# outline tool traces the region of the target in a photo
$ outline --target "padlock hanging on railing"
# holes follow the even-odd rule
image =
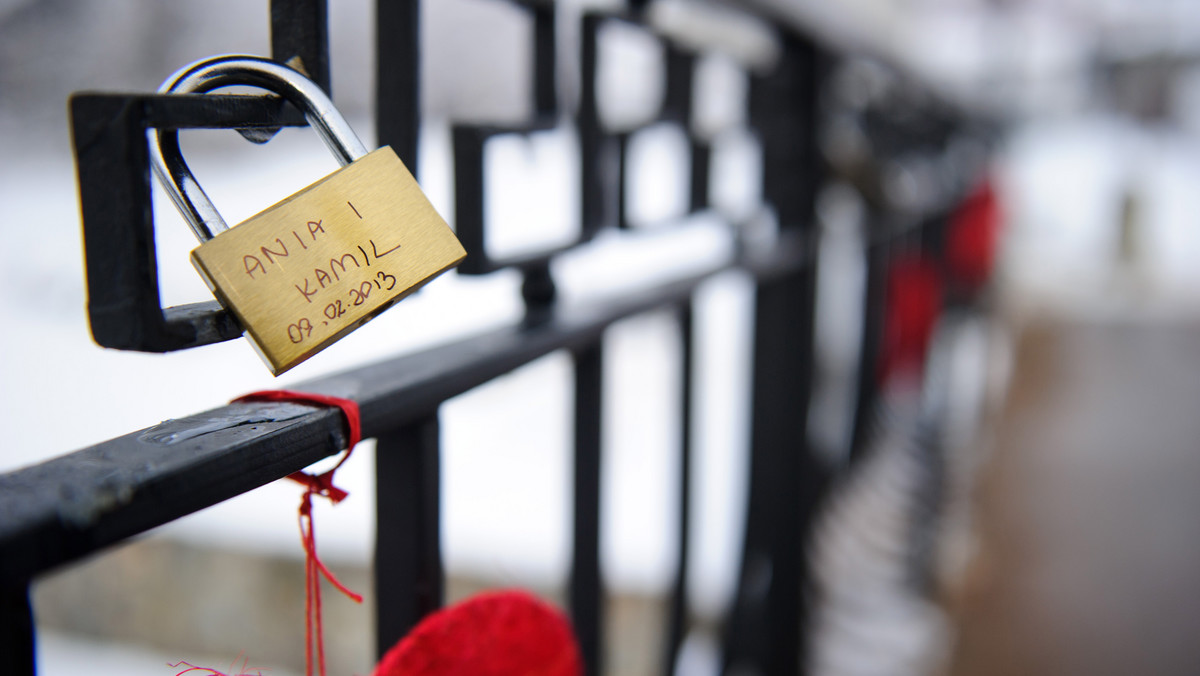
[[[221,304],[236,316],[272,373],[278,375],[325,348],[464,259],[466,253],[446,222],[439,216],[394,151],[388,146],[369,153],[323,91],[314,83],[292,69],[261,57],[230,55],[206,59],[179,70],[159,90],[166,93],[204,93],[227,86],[254,86],[276,93],[300,108],[343,167],[230,229],[196,181],[181,154],[176,130],[158,130],[149,134],[151,162],[161,184],[203,244],[191,253],[192,262]]]

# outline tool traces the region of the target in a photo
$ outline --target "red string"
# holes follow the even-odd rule
[[[306,676],[313,676],[313,659],[315,654],[319,676],[326,676],[322,616],[320,577],[324,576],[334,587],[357,603],[361,603],[363,597],[340,582],[318,557],[313,520],[312,496],[317,495],[328,498],[334,505],[346,498],[349,494],[333,484],[334,473],[346,462],[361,437],[361,420],[357,403],[351,400],[325,395],[284,390],[269,390],[251,393],[238,398],[234,402],[268,401],[310,403],[337,407],[344,413],[348,429],[346,452],[334,467],[316,476],[299,470],[287,477],[305,486],[299,511],[299,526],[305,554],[306,582],[305,624],[306,638]]]
[[[167,666],[171,668],[176,668],[185,667],[181,671],[177,672],[176,676],[180,676],[196,671],[203,672],[204,676],[227,676],[225,673],[211,668],[195,666],[185,661],[181,661],[176,663],[168,663]],[[248,660],[243,660],[243,666],[239,669],[236,668],[236,660],[232,666],[231,664],[230,675],[236,670],[236,676],[262,676],[261,669],[254,667],[248,667]]]

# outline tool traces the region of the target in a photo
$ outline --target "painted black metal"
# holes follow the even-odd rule
[[[812,313],[814,306],[815,266],[810,266],[759,286],[756,294],[750,468],[745,540],[737,599],[726,629],[725,668],[727,672],[790,675],[802,673],[805,644],[796,638],[805,636],[804,600],[807,563],[803,547],[825,484],[826,468],[811,454],[807,437],[807,414],[812,382]]]
[[[459,265],[458,270],[461,274],[483,274],[492,270],[492,262],[488,256],[484,236],[484,200],[485,190],[483,164],[484,145],[490,136],[488,131],[475,126],[457,124],[452,131],[452,139],[455,168],[455,232],[467,253],[467,258]]]
[[[600,538],[601,448],[603,384],[603,345],[597,340],[573,352],[575,371],[575,414],[574,427],[575,447],[573,477],[574,489],[571,575],[569,582],[569,603],[573,625],[588,676],[597,676],[603,672],[605,601],[602,589],[599,546]]]
[[[616,140],[605,133],[601,126],[597,94],[598,34],[600,26],[607,19],[602,15],[588,13],[582,17],[580,29],[580,97],[577,121],[580,149],[581,236],[585,241],[613,222],[617,187],[619,160]]]
[[[526,269],[532,267],[544,267],[556,256],[577,246],[583,242],[577,241],[536,251],[499,258],[490,256],[486,245],[484,207],[487,192],[484,174],[484,153],[486,144],[491,138],[501,135],[522,135],[532,132],[528,127],[505,127],[462,124],[452,128],[452,141],[455,166],[455,232],[469,255],[457,269],[460,274],[482,275],[506,268]]]
[[[297,110],[274,97],[232,97],[228,96],[75,94],[70,105],[84,227],[85,252],[88,275],[89,318],[94,340],[105,347],[154,352],[173,351],[238,338],[242,331],[230,314],[211,301],[172,308],[160,307],[145,133],[147,129],[234,128],[256,143],[268,140],[281,127],[307,124]],[[272,49],[274,58],[284,62],[299,57],[297,65],[328,92],[330,88],[327,26],[325,0],[274,0],[271,4]]]
[[[522,125],[453,125],[457,232],[470,254],[459,272],[482,275],[506,267],[522,271],[526,317],[510,326],[294,386],[353,399],[361,406],[364,437],[377,439],[377,641],[381,653],[442,601],[444,585],[440,551],[438,408],[444,401],[556,350],[569,350],[576,362],[573,557],[568,598],[589,675],[603,672],[605,597],[599,556],[604,330],[619,319],[665,307],[679,308],[683,355],[678,554],[663,657],[664,673],[671,673],[687,633],[694,379],[700,367],[695,356],[692,300],[698,285],[726,269],[743,268],[756,285],[751,450],[746,529],[737,598],[724,622],[724,666],[782,675],[804,673],[806,565],[803,548],[830,471],[809,453],[806,424],[813,366],[815,198],[830,169],[818,149],[821,103],[835,44],[777,26],[782,52],[775,67],[750,74],[748,126],[762,145],[763,196],[779,223],[780,239],[767,251],[743,247],[734,258],[691,276],[580,309],[559,307],[551,262],[608,228],[628,226],[629,142],[646,127],[665,123],[680,128],[689,142],[689,213],[709,208],[713,142],[692,127],[698,48],[678,43],[649,25],[648,2],[630,0],[624,12],[585,12],[579,22],[579,93],[574,107],[558,88],[560,19],[554,1],[512,0],[532,20],[532,112]],[[165,522],[289,474],[340,449],[345,433],[336,412],[291,404],[237,404],[156,426],[0,478],[0,588],[14,590],[2,598],[4,673],[33,673],[33,636],[26,584],[37,575]],[[145,132],[152,128],[233,128],[260,143],[281,126],[305,124],[300,112],[275,98],[210,95],[78,94],[70,102],[83,212],[91,326],[98,343],[127,350],[172,351],[238,337],[241,327],[213,302],[163,309],[158,293]],[[536,134],[562,125],[575,127],[579,145],[581,231],[575,242],[513,257],[492,258],[486,248],[484,151],[494,136]],[[420,124],[421,4],[419,0],[379,0],[376,9],[376,121],[379,144],[391,145],[416,175]],[[601,117],[597,90],[602,28],[616,20],[645,29],[663,48],[666,77],[662,105],[654,117],[630,128],[609,129]],[[887,104],[856,112],[876,162],[862,189],[875,210],[889,212],[878,164],[891,156],[941,152],[962,128],[960,116],[914,87],[901,87]],[[945,218],[883,214],[871,235],[858,409],[871,403],[886,300],[882,285],[888,260],[901,241],[940,255]],[[303,68],[327,90],[330,86],[326,0],[271,1],[272,56],[280,61],[298,57]],[[969,172],[949,172],[964,183],[944,186],[940,209],[962,192]]]
[[[557,296],[557,287],[548,263],[530,266],[523,269],[522,297],[526,310],[526,321],[531,324],[540,322],[548,318]]]
[[[870,434],[870,416],[876,405],[881,353],[886,309],[886,276],[890,241],[871,238],[864,250],[865,264],[864,297],[861,309],[862,327],[858,357],[857,392],[851,430],[849,458],[852,463],[863,457]],[[869,227],[880,228],[880,218],[868,218]]]
[[[234,404],[138,431],[69,455],[0,476],[0,584],[8,585],[27,582],[34,576],[89,554],[101,548],[282,477],[334,452],[346,440],[338,414],[330,410],[287,404]]]
[[[376,449],[376,470],[377,520],[374,565],[377,651],[381,656],[425,616],[442,605],[444,596],[444,579],[440,543],[440,454],[438,417],[435,412],[378,438]]]
[[[815,268],[807,268],[758,287],[755,303],[755,338],[750,457],[750,488],[742,569],[739,577],[738,598],[727,627],[725,670],[785,675],[804,674],[804,648],[796,639],[804,633],[804,543],[822,491],[826,469],[811,455],[808,443],[808,404],[811,393],[811,313],[816,283]]]
[[[558,115],[557,56],[556,24],[557,16],[554,3],[550,3],[537,4],[532,7],[534,26],[534,51],[533,56],[534,78],[534,125],[540,128],[548,128],[554,124]]]
[[[669,123],[678,127],[688,138],[689,156],[683,159],[690,168],[687,211],[667,219],[673,220],[709,208],[709,186],[711,163],[710,139],[702,138],[693,126],[694,100],[697,55],[664,35],[656,33],[642,23],[641,5],[631,3],[630,12],[623,14],[593,14],[585,16],[582,59],[584,95],[579,116],[584,176],[584,212],[585,234],[590,226],[599,229],[614,221],[619,229],[658,224],[634,223],[629,214],[629,185],[640,178],[631,173],[629,148],[641,131],[662,123]],[[599,116],[595,88],[600,55],[598,37],[604,26],[611,22],[631,23],[644,29],[662,44],[665,67],[663,97],[657,114],[637,125],[614,130],[606,129]]]
[[[420,0],[383,0],[376,3],[376,96],[375,107],[378,145],[390,145],[414,176],[418,176],[418,141],[420,118]]]
[[[691,503],[693,472],[694,381],[700,365],[696,360],[695,343],[694,310],[690,302],[680,306],[678,320],[681,350],[680,361],[681,380],[680,385],[680,431],[678,493],[676,507],[678,511],[678,536],[676,547],[678,562],[670,596],[662,674],[674,674],[680,650],[689,628],[687,597],[690,573],[689,557],[692,522]]]
[[[486,246],[484,233],[486,228],[484,212],[487,190],[483,167],[485,146],[492,137],[508,135],[526,136],[553,129],[560,123],[557,78],[557,15],[554,3],[532,2],[516,2],[530,13],[533,26],[532,50],[534,61],[532,89],[532,111],[526,123],[502,126],[459,123],[453,125],[452,143],[455,166],[455,231],[469,255],[457,269],[460,274],[481,275],[505,268],[531,269],[545,269],[554,256],[581,243],[583,238],[566,245],[500,259],[491,256]]]
[[[616,189],[616,201],[617,227],[623,230],[631,229],[632,225],[629,218],[629,185],[630,177],[628,157],[630,144],[633,134],[629,132],[623,132],[613,135],[617,157],[618,175]]]
[[[825,169],[818,145],[818,111],[821,98],[821,77],[827,57],[813,41],[790,34],[783,42],[784,54],[776,68],[769,73],[751,78],[749,102],[753,125],[762,135],[763,169],[763,193],[766,200],[773,205],[781,228],[806,228],[814,226],[815,200],[824,178]]]
[[[678,123],[687,129],[691,122],[695,73],[695,55],[668,41],[666,45],[666,90],[661,110],[661,119]]]
[[[689,208],[691,212],[698,212],[710,206],[710,182],[712,147],[705,142],[693,139],[690,147],[691,159],[690,196]]]
[[[328,42],[328,29],[326,0],[270,0],[272,59],[281,63],[287,63],[304,73],[332,97]]]
[[[162,309],[158,286],[146,130],[150,128],[268,128],[304,122],[298,112],[273,98],[240,96],[135,94],[125,95],[83,93],[72,96],[70,105],[83,220],[90,325],[95,342],[107,347],[154,352],[177,350],[240,337],[242,330],[232,316],[213,301]]]
[[[120,437],[54,460],[0,476],[0,582],[22,581],[130,536],[277,479],[338,451],[345,437],[336,413],[287,404],[232,404]],[[363,438],[374,438],[431,415],[441,403],[558,349],[579,350],[596,343],[609,325],[624,318],[686,301],[701,283],[729,267],[731,263],[662,286],[643,295],[622,298],[584,310],[556,310],[548,320],[532,325],[522,322],[419,352],[294,385],[295,389],[354,399],[361,406]],[[811,249],[797,240],[742,263],[765,280],[811,262]]]
[[[5,585],[0,585],[0,673],[18,675],[35,673],[35,638],[32,609],[27,585]]]
[[[812,455],[807,436],[807,411],[811,394],[816,276],[814,264],[759,284],[756,293],[753,361],[752,420],[747,515],[738,593],[726,630],[724,659],[726,671],[790,676],[802,673],[805,645],[795,637],[805,636],[804,584],[807,561],[802,552],[823,486],[825,469]],[[816,149],[815,111],[819,92],[818,68],[821,56],[814,43],[792,38],[785,43],[786,58],[772,74],[752,80],[751,112],[770,141],[764,143],[764,196],[775,208],[781,231],[811,231],[815,222],[814,204],[823,166]]]

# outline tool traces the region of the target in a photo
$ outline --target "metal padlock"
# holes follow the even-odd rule
[[[321,89],[296,71],[260,57],[232,55],[205,60],[178,71],[159,90],[172,93],[204,93],[225,86],[248,85],[273,91],[300,107],[343,168],[230,229],[194,178],[181,155],[175,129],[149,133],[151,159],[155,174],[203,244],[191,253],[192,262],[219,301],[236,316],[273,374],[278,375],[317,353],[464,259],[465,250],[390,146],[369,153]]]

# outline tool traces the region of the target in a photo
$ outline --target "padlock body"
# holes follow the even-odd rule
[[[465,258],[465,251],[445,221],[436,212],[402,162],[388,146],[372,152],[194,249],[191,255],[193,263],[220,302],[236,316],[273,374],[281,374],[334,342]]]

